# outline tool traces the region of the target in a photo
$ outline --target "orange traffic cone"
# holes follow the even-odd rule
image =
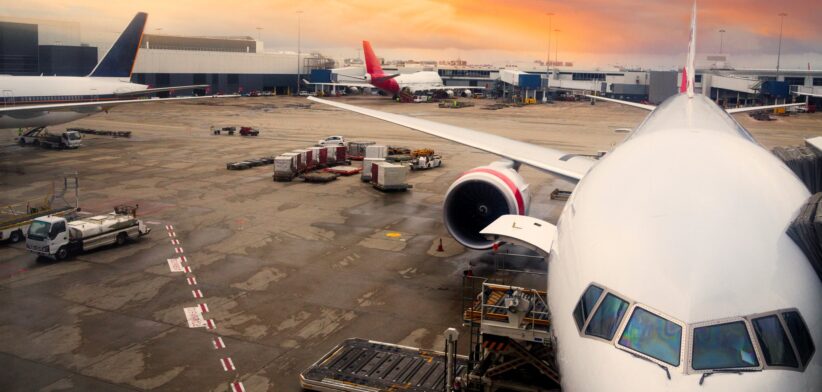
[[[437,252],[444,252],[443,243],[441,237],[439,240],[439,244],[437,248]]]

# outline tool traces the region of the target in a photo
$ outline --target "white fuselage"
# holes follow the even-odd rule
[[[17,76],[1,75],[0,80],[0,103],[2,107],[53,104],[76,102],[103,101],[117,99],[116,94],[129,93],[144,90],[149,86],[129,82],[128,78],[74,77],[54,76]],[[48,111],[26,112],[18,115],[0,114],[0,129],[28,127],[38,127],[61,124],[101,112],[103,108],[94,106],[70,111]]]
[[[395,78],[401,89],[407,88],[412,92],[418,91],[435,90],[439,90],[445,87],[441,78],[437,72],[429,71],[422,71],[413,73],[399,75]]]
[[[785,231],[810,193],[783,163],[755,142],[735,120],[706,97],[680,94],[660,105],[625,142],[608,154],[579,182],[558,221],[558,236],[548,262],[548,290],[563,389],[567,391],[818,391],[822,377],[822,284],[804,254]],[[591,283],[599,284],[686,325],[796,307],[806,322],[817,351],[804,371],[767,369],[758,372],[712,374],[699,385],[702,374],[688,374],[689,329],[683,329],[680,366],[668,366],[670,381],[661,367],[615,347],[632,309],[628,309],[611,342],[581,336],[572,315],[579,298]]]

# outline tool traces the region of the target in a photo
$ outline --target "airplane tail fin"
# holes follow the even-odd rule
[[[99,63],[95,67],[88,76],[93,77],[115,77],[126,78],[131,76],[138,49],[141,44],[144,29],[147,19],[147,13],[141,12],[136,14],[132,20]]]
[[[687,82],[681,87],[688,95],[688,97],[694,97],[694,91],[695,69],[694,63],[695,59],[696,33],[696,22],[697,10],[696,1],[694,1],[692,10],[690,30],[690,35],[688,51],[683,77],[683,82]]]
[[[365,59],[366,65],[366,69],[367,73],[373,76],[380,76],[384,74],[384,72],[380,64],[379,60],[376,56],[373,50],[369,41],[363,41],[363,48]]]

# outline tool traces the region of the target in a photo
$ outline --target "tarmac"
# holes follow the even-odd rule
[[[85,213],[107,213],[117,204],[139,204],[138,215],[153,229],[151,234],[125,246],[105,248],[61,262],[38,260],[21,245],[0,243],[0,391],[106,390],[225,391],[231,382],[240,381],[246,391],[299,391],[299,373],[344,339],[354,337],[442,350],[445,328],[456,327],[461,331],[460,354],[468,353],[466,329],[461,327],[462,276],[465,269],[544,289],[545,277],[503,274],[489,252],[467,251],[450,238],[441,221],[441,204],[448,186],[464,171],[499,159],[492,155],[403,128],[294,97],[260,97],[189,103],[154,103],[127,105],[51,130],[80,127],[134,132],[129,139],[85,135],[81,149],[60,151],[14,145],[15,130],[0,130],[0,206],[43,196],[64,173],[80,174],[80,205]],[[475,100],[476,106],[462,109],[439,109],[436,104],[399,104],[380,97],[342,98],[346,102],[475,129],[572,152],[590,154],[612,148],[626,136],[615,129],[637,127],[646,112],[609,103],[568,102],[484,111],[490,101]],[[329,134],[412,148],[431,147],[443,156],[444,167],[409,174],[412,191],[384,194],[350,176],[325,184],[273,182],[271,165],[229,172],[224,163],[272,155],[310,146]],[[742,115],[735,116],[766,147],[801,144],[805,138],[822,135],[822,114],[802,114],[763,123]],[[554,189],[573,190],[572,185],[525,166],[520,172],[531,185],[531,215],[555,223],[564,204],[548,197]],[[206,304],[214,328],[189,328],[183,309]],[[261,129],[260,137],[213,135],[208,128],[247,125]],[[192,272],[171,272],[166,259],[184,256]],[[537,272],[545,269],[544,262],[513,260],[511,265]],[[442,238],[445,252],[435,250]]]

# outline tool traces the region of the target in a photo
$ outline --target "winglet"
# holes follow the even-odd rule
[[[136,56],[142,40],[144,28],[147,21],[147,13],[141,12],[136,14],[130,23],[118,38],[106,54],[88,76],[93,77],[116,77],[127,78],[131,76]]]
[[[694,96],[694,90],[695,70],[694,66],[695,58],[696,34],[696,21],[697,9],[696,2],[694,0],[691,18],[690,35],[687,59],[683,76],[684,81],[686,81],[686,91],[690,99]]]
[[[384,73],[381,67],[379,59],[376,56],[373,50],[369,41],[363,41],[363,48],[365,59],[366,65],[366,69],[367,73],[373,76],[382,76]]]

